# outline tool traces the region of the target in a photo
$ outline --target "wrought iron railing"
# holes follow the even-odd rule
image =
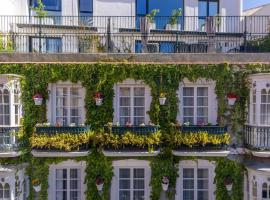
[[[252,126],[249,125],[245,126],[245,143],[248,148],[251,148],[263,150],[267,149],[270,150],[270,126]]]
[[[152,126],[149,125],[145,126],[130,126],[132,127],[124,126],[110,126],[112,127],[105,126],[105,129],[110,132],[114,134],[122,135],[128,132],[133,133],[140,135],[145,135],[153,133],[155,133],[159,130],[159,126]]]
[[[44,134],[53,135],[59,133],[75,133],[73,134],[88,132],[86,131],[90,131],[91,127],[89,126],[65,126],[57,127],[47,126],[40,127],[42,126],[37,126],[36,129],[36,133],[39,134]]]
[[[206,132],[210,134],[222,134],[227,133],[227,127],[219,126],[194,126],[190,125],[188,126],[182,126],[180,129],[181,132],[186,133],[193,133]]]
[[[19,127],[0,127],[0,151],[13,151],[18,150],[19,145],[17,140],[16,133],[19,129]]]
[[[175,24],[170,24],[170,17],[155,17],[152,23],[147,17],[116,17],[104,17],[100,16],[90,17],[66,16],[46,16],[41,18],[36,16],[0,16],[1,47],[1,51],[17,52],[54,53],[100,53],[104,52],[111,53],[196,53],[219,52],[227,53],[230,52],[254,52],[269,51],[269,49],[259,47],[269,36],[270,20],[270,16],[252,16],[248,17],[240,16],[225,16],[207,17],[203,18],[199,17],[187,17],[189,16],[178,17]]]

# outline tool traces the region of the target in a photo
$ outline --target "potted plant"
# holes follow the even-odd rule
[[[159,9],[153,9],[150,13],[146,15],[146,16],[148,20],[149,29],[151,30],[152,29],[156,29],[156,25],[154,20],[155,16],[159,13]]]
[[[100,92],[96,92],[94,96],[95,101],[97,106],[101,106],[103,102],[103,94]]]
[[[231,92],[227,94],[228,104],[230,105],[234,105],[236,100],[238,99],[238,95],[232,92]]]
[[[98,191],[102,191],[103,190],[104,180],[101,176],[97,176],[95,182],[96,186]]]
[[[161,94],[160,92],[159,101],[160,105],[165,105],[166,101],[166,94],[162,92]]]
[[[33,188],[35,191],[36,192],[40,192],[41,188],[41,184],[39,180],[40,179],[33,179],[32,182]]]
[[[45,11],[45,6],[42,2],[42,0],[37,0],[37,6],[35,7],[31,7],[31,10],[34,11],[34,12],[36,16],[34,16],[34,23],[41,24],[48,24],[53,25],[54,23],[54,22],[53,18],[46,17],[47,13],[46,9]],[[39,20],[36,22],[35,18]]]
[[[43,100],[43,96],[39,93],[38,93],[34,95],[33,98],[33,99],[35,103],[35,105],[39,106],[42,105]]]
[[[228,192],[232,191],[233,182],[231,178],[230,177],[226,177],[226,180],[225,178],[224,183]]]
[[[167,191],[168,189],[169,184],[169,180],[167,176],[163,176],[162,179],[162,187],[163,191]]]
[[[181,28],[181,24],[178,23],[178,19],[182,14],[182,9],[180,8],[178,9],[176,9],[172,11],[172,14],[169,21],[169,24],[166,25],[166,29],[169,30],[180,30]]]

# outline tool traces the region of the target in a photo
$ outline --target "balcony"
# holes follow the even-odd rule
[[[113,126],[111,127],[105,126],[105,129],[109,132],[118,135],[124,135],[124,134],[129,132],[130,133],[134,133],[138,135],[148,135],[154,133],[155,133],[159,130],[159,126],[133,126],[129,127],[125,126]]]
[[[19,129],[19,127],[0,127],[0,151],[3,152],[17,151],[19,146],[18,141],[17,143],[16,133]]]
[[[205,53],[255,52],[268,51],[260,48],[260,44],[264,42],[269,34],[268,29],[270,22],[270,16],[251,17],[233,16],[235,17],[227,16],[209,17],[202,20],[198,17],[178,17],[175,24],[169,24],[170,17],[155,17],[152,23],[147,17],[104,17],[100,16],[90,17],[86,19],[76,16],[67,17],[65,16],[48,16],[41,18],[30,16],[0,16],[0,29],[4,47],[1,51],[24,53],[105,53]]]
[[[252,126],[248,125],[246,126],[245,127],[245,144],[248,148],[256,150],[270,150],[270,127],[268,126]]]
[[[46,126],[37,126],[36,129],[36,133],[40,135],[41,134],[54,135],[64,133],[76,134],[83,133],[90,131],[91,126],[64,126],[60,127]]]

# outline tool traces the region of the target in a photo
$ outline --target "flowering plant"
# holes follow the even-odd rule
[[[104,179],[100,176],[97,176],[95,181],[96,185],[100,185],[104,183]]]
[[[169,184],[169,180],[167,176],[163,176],[162,179],[162,184]]]
[[[32,185],[34,185],[35,186],[40,185],[40,180],[38,179],[33,179],[32,181]]]
[[[226,177],[224,181],[225,186],[226,185],[228,185],[232,184],[233,181],[232,181],[231,177]]]
[[[102,99],[103,98],[103,94],[100,92],[96,92],[94,96],[95,99]]]
[[[163,92],[161,92],[159,97],[161,98],[165,98],[166,96],[167,95]]]
[[[232,92],[231,92],[227,94],[227,98],[234,99],[238,99],[239,98],[237,94]]]
[[[40,93],[36,93],[33,97],[33,99],[42,99],[43,97]]]

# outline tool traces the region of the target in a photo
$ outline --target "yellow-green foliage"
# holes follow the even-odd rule
[[[228,133],[222,134],[217,134],[219,135],[214,134],[210,134],[206,132],[192,133],[181,133],[181,132],[172,136],[172,142],[174,145],[175,146],[187,145],[187,146],[191,147],[195,145],[200,145],[204,146],[208,144],[219,145],[224,144],[228,145],[230,141],[230,136]]]

